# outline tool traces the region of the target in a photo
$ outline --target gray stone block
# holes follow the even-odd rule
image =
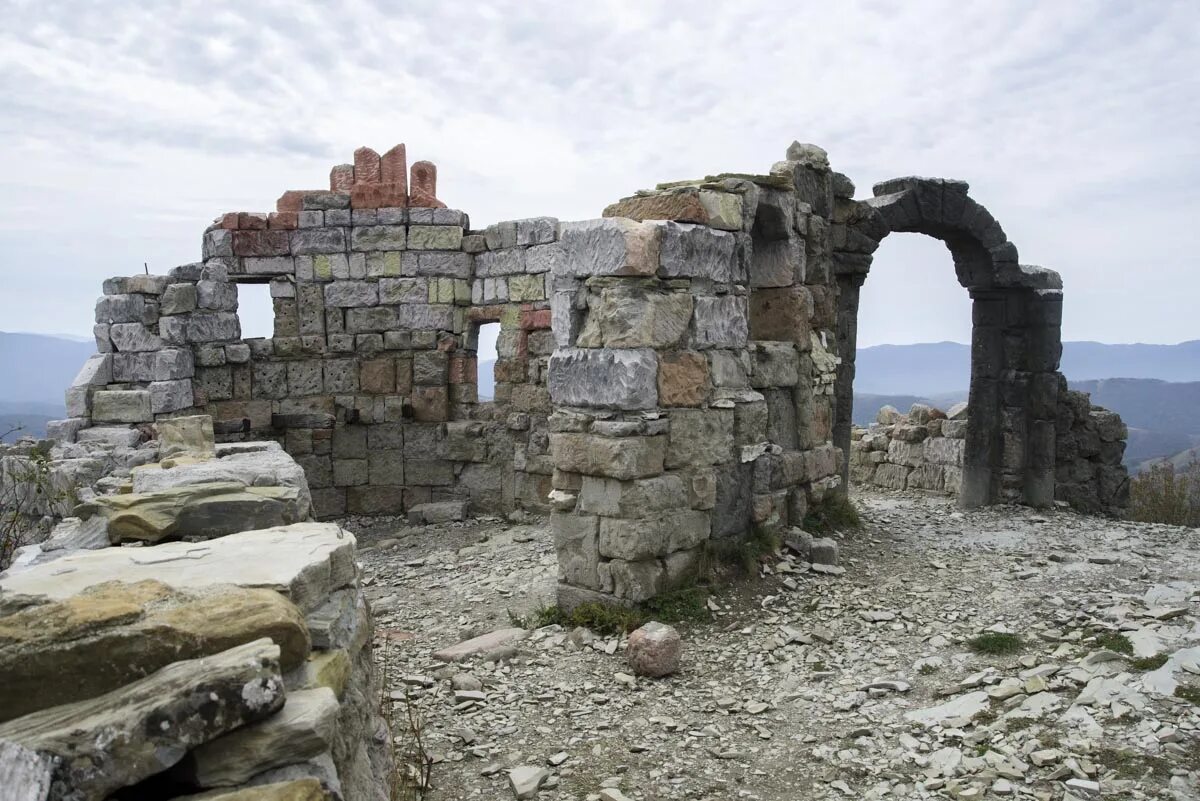
[[[402,225],[368,225],[353,228],[351,240],[351,250],[361,252],[388,251],[398,251],[406,249],[407,237],[407,229]]]
[[[374,306],[379,303],[378,292],[378,286],[375,282],[357,281],[335,281],[324,286],[324,301],[326,306],[337,307],[363,307]]]
[[[561,225],[560,238],[564,254],[562,269],[565,274],[583,277],[601,275],[653,275],[658,269],[661,227],[654,223],[644,223],[622,218],[605,218],[578,222],[568,222]]]
[[[706,226],[666,222],[661,224],[663,229],[661,244],[659,275],[666,277],[682,277],[705,278],[726,284],[731,280],[736,240],[732,234],[712,229]]]
[[[243,274],[253,276],[264,276],[287,275],[295,274],[295,262],[291,256],[272,256],[268,257],[247,257],[241,260]]]
[[[94,354],[86,360],[70,386],[77,387],[103,386],[113,382],[113,354]]]
[[[194,403],[192,382],[189,378],[179,380],[155,381],[149,384],[149,390],[151,402],[151,409],[154,414],[159,414],[175,412],[191,407]]]
[[[179,283],[168,286],[161,297],[159,310],[161,315],[173,315],[189,313],[196,309],[198,300],[197,290],[195,284],[189,283]]]
[[[218,311],[236,311],[238,307],[238,294],[236,284],[231,283],[202,280],[195,285],[197,296],[197,306],[202,309]]]
[[[118,352],[156,351],[164,346],[163,340],[157,335],[150,332],[144,324],[135,322],[115,323],[110,326],[108,332],[114,349]]]
[[[105,295],[98,299],[95,306],[95,322],[100,324],[107,323],[142,323],[146,310],[146,296],[139,294],[119,294],[117,295]]]
[[[473,258],[470,254],[458,252],[449,253],[431,252],[418,254],[417,274],[424,276],[443,276],[464,279],[471,278]]]
[[[634,410],[655,408],[658,401],[657,379],[658,361],[655,352],[649,349],[601,350],[594,349],[566,348],[558,351],[551,357],[549,369],[549,390],[553,402],[558,405],[609,408]]]
[[[516,244],[521,246],[538,245],[554,242],[557,236],[558,220],[552,217],[536,217],[516,220]]]
[[[339,227],[326,227],[295,230],[291,232],[290,248],[293,255],[303,255],[344,253],[348,249],[344,229]]]
[[[396,313],[397,324],[388,328],[403,328],[411,330],[454,330],[455,326],[454,308],[449,306],[415,305],[408,305],[397,308]]]
[[[692,337],[693,347],[699,349],[714,348],[744,348],[748,340],[748,304],[745,296],[725,295],[713,297],[697,297],[694,304]]]
[[[91,415],[93,421],[101,423],[136,423],[153,421],[151,394],[148,390],[101,390],[93,393]]]
[[[426,303],[429,296],[428,283],[425,278],[381,278],[378,284],[379,300],[380,304],[403,304]]]

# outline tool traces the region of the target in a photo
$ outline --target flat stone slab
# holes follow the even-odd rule
[[[108,581],[136,582],[152,578],[176,589],[203,589],[218,583],[272,589],[284,595],[306,614],[324,603],[333,591],[351,584],[356,574],[354,536],[333,523],[302,523],[286,526],[243,532],[201,543],[174,542],[148,547],[123,547],[73,553],[57,560],[0,579],[0,600],[9,594],[43,596],[54,601],[69,598],[94,585]]]
[[[13,614],[0,614],[0,702],[0,721],[110,692],[177,661],[211,655],[248,642],[269,637],[281,648],[280,663],[284,671],[303,665],[311,646],[306,622],[296,607],[275,591],[218,585],[203,593],[180,592],[160,582],[149,580],[133,584],[110,582],[96,585],[69,599],[26,606]]]
[[[72,801],[102,801],[119,788],[130,786],[177,763],[188,750],[274,713],[284,704],[284,689],[279,670],[279,648],[265,638],[206,658],[177,662],[145,678],[98,697],[37,712],[0,725],[0,763],[12,760],[20,766],[22,784],[4,786],[5,797],[30,801],[65,799]]]
[[[505,628],[476,637],[432,653],[433,658],[445,662],[455,662],[464,660],[474,656],[480,655],[513,643],[525,638],[528,632],[524,629],[518,628]]]

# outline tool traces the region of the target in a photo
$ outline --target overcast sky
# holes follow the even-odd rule
[[[301,3],[205,3],[101,3],[0,2],[0,330],[88,334],[102,279],[198,260],[202,230],[220,211],[269,210],[283,189],[326,186],[328,170],[365,143],[380,151],[405,141],[410,158],[436,161],[441,199],[470,213],[473,225],[545,213],[565,219],[596,217],[608,202],[656,183],[725,171],[766,172],[793,139],[819,143],[865,197],[878,179],[911,174],[961,178],[1002,223],[1024,261],[1062,272],[1066,285],[1065,340],[1170,342],[1200,338],[1200,192],[1200,5],[1196,2],[701,2]],[[884,241],[864,291],[860,345],[969,339],[970,307],[941,243],[908,234]]]

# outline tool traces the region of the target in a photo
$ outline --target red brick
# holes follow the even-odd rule
[[[330,191],[338,193],[345,193],[350,192],[354,183],[355,171],[354,166],[349,164],[335,165],[330,172]]]
[[[381,179],[381,160],[379,154],[371,148],[363,146],[354,151],[354,184],[379,183]]]
[[[477,357],[463,355],[451,358],[449,364],[448,383],[453,384],[475,383],[477,372]]]
[[[408,199],[401,185],[378,183],[357,183],[350,190],[352,208],[363,209],[394,208],[407,207]]]
[[[289,190],[284,192],[276,202],[276,210],[280,212],[298,212],[303,210],[303,200],[306,196],[316,193],[322,192],[325,190]]]
[[[238,212],[238,229],[243,230],[265,230],[267,227],[267,215],[263,213]]]
[[[239,213],[235,212],[230,212],[222,215],[220,219],[220,226],[222,229],[233,230],[237,230],[239,226],[238,223]]]
[[[407,195],[408,173],[405,144],[401,143],[388,150],[381,158],[381,182],[386,183],[402,184]]]
[[[445,204],[437,199],[437,168],[435,164],[429,161],[418,161],[411,166],[411,178],[409,186],[409,202],[411,207],[428,208],[444,208]]]
[[[272,229],[289,230],[298,228],[298,212],[294,211],[277,211],[269,214],[268,219],[268,228]]]

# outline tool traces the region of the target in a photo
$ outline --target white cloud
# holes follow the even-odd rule
[[[195,260],[204,224],[222,210],[269,209],[283,189],[323,186],[329,168],[364,143],[381,150],[405,140],[411,160],[429,158],[439,164],[440,195],[481,223],[546,212],[566,219],[596,216],[607,202],[656,182],[725,171],[765,171],[794,137],[823,145],[864,195],[875,180],[911,173],[966,178],[974,195],[1000,219],[1025,260],[1060,270],[1068,286],[1064,336],[1115,341],[1173,341],[1200,336],[1188,305],[1200,289],[1195,269],[1200,106],[1200,9],[1194,4],[884,2],[691,4],[661,2],[401,4],[358,2],[155,5],[9,2],[0,30],[0,328],[86,332],[102,277]],[[965,339],[969,306],[953,279],[949,256],[927,244],[885,243],[865,293],[885,299],[862,317],[861,342]]]

